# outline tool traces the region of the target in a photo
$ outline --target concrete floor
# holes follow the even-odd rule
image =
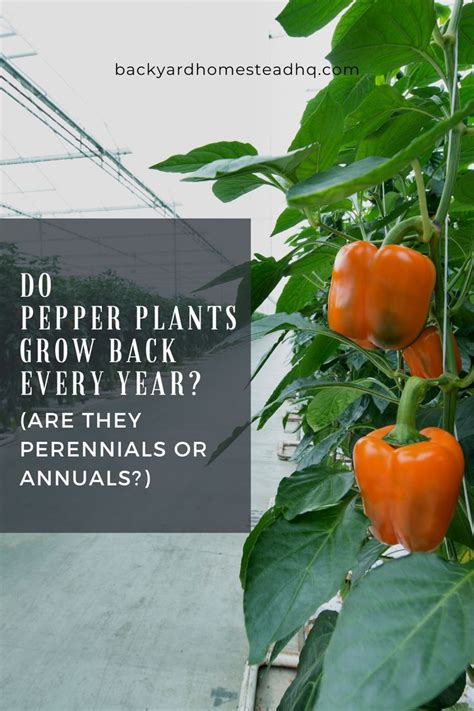
[[[0,639],[1,711],[203,711],[215,708],[236,710],[247,647],[241,609],[241,591],[238,578],[241,549],[245,536],[238,534],[4,534],[0,536]],[[252,434],[252,507],[254,520],[265,509],[279,482],[293,467],[276,459],[276,444],[282,437],[280,418],[276,415],[264,430]],[[257,411],[282,375],[287,351],[277,352],[253,385],[253,412]],[[256,365],[272,341],[268,338],[254,344],[252,360]]]

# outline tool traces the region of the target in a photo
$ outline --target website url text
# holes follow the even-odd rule
[[[125,65],[115,62],[115,76],[129,76],[154,77],[158,79],[184,77],[246,77],[277,76],[290,77],[305,76],[313,78],[320,76],[359,76],[359,68],[355,66],[324,65],[320,67],[313,65],[303,65],[296,62],[283,65],[252,64],[248,65],[211,65],[194,62],[184,65],[158,65],[150,63],[135,65]]]

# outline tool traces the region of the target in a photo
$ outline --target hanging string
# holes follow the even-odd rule
[[[448,261],[449,257],[448,242],[449,216],[446,214],[444,229],[444,261],[443,280],[444,284],[443,309],[443,333],[442,354],[443,370],[447,371],[447,348],[448,326]],[[451,136],[451,132],[449,135],[448,152],[448,156],[450,151]]]

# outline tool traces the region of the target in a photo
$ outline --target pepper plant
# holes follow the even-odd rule
[[[344,600],[340,614],[324,611],[317,618],[303,650],[297,675],[281,701],[279,710],[358,711],[398,711],[452,706],[462,694],[474,655],[474,482],[473,341],[472,236],[474,232],[474,80],[469,68],[474,59],[474,5],[455,0],[452,8],[427,0],[290,0],[277,19],[290,36],[311,36],[339,14],[328,59],[336,67],[358,67],[358,74],[336,76],[308,102],[287,152],[277,156],[262,156],[250,143],[220,141],[168,158],[152,168],[185,174],[186,181],[211,181],[214,194],[225,203],[264,186],[282,192],[282,209],[270,239],[286,239],[287,253],[281,260],[256,254],[251,263],[253,312],[284,279],[275,314],[253,321],[253,338],[275,333],[273,344],[257,369],[264,367],[281,343],[292,340],[292,364],[256,418],[260,428],[287,402],[301,416],[301,439],[294,455],[296,472],[281,481],[273,507],[265,513],[244,544],[241,570],[250,663],[258,664],[271,651],[273,658],[313,613],[339,591]],[[369,304],[373,318],[382,322],[386,344],[348,333],[362,313],[356,308],[328,327],[328,296],[335,258],[345,246],[363,242],[373,254],[394,245],[430,262],[434,285],[400,263],[385,263],[385,292],[380,284]],[[353,448],[367,434],[395,423],[392,452],[450,441],[449,458],[422,462],[415,455],[396,489],[393,474],[377,459],[368,467],[369,511],[383,502],[382,520],[368,521],[352,466]],[[399,548],[395,557],[383,529],[396,506],[403,521],[402,540],[415,554]],[[427,326],[423,339],[434,342],[420,359],[418,342],[398,342],[395,332],[421,318],[409,341]],[[376,276],[369,268],[356,288],[369,293]],[[223,275],[223,279],[238,278],[239,268]],[[401,349],[409,346],[406,362]]]

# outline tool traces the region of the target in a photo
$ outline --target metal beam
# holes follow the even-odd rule
[[[37,56],[37,52],[33,51],[22,51],[24,52],[19,52],[7,55],[4,55],[5,58],[9,60],[13,59],[17,59],[26,57]]]
[[[55,210],[51,209],[42,211],[38,211],[33,213],[29,213],[29,216],[39,219],[43,217],[50,217],[58,215],[64,216],[79,213],[106,212],[128,210],[138,210],[151,209],[147,204],[142,203],[142,204],[127,205],[121,206],[97,206],[78,208],[59,209]]]
[[[21,189],[13,191],[5,191],[1,194],[6,195],[13,195],[35,193],[52,192],[56,192],[56,189],[53,187],[49,188],[45,188],[27,189]]]
[[[101,155],[91,152],[82,152],[47,155],[28,156],[24,157],[20,156],[15,158],[5,159],[0,160],[0,166],[16,165],[21,164],[36,163],[67,160],[83,158],[101,157]],[[131,154],[131,150],[125,148],[112,151],[110,152],[117,156]]]

